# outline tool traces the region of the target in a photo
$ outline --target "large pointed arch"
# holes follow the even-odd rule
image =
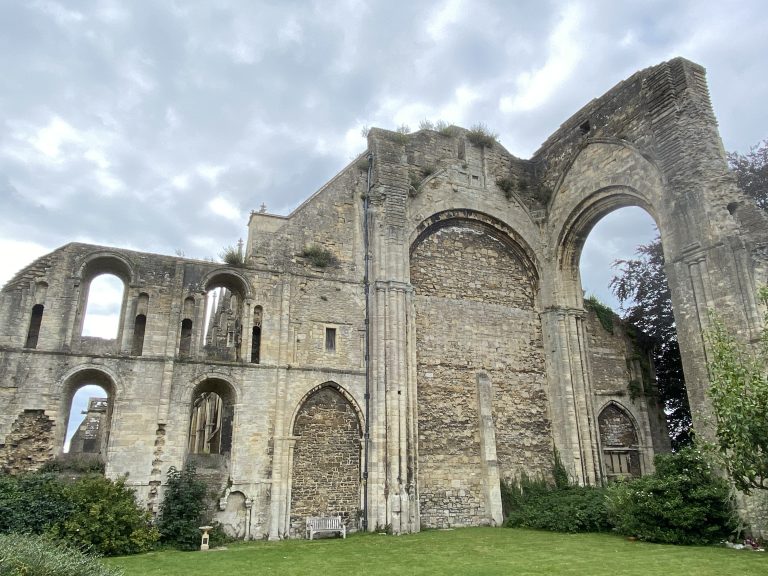
[[[308,516],[341,516],[348,529],[356,529],[361,507],[361,477],[362,421],[359,409],[350,395],[336,382],[326,382],[310,390],[298,405],[291,423],[291,431],[295,442],[291,453],[291,487],[289,495],[291,532],[295,534],[302,532],[304,519]]]

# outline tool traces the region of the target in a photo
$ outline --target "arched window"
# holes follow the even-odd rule
[[[82,328],[82,335],[114,340],[118,336],[124,289],[124,283],[120,278],[112,274],[105,273],[95,277],[89,284],[86,308]]]
[[[32,309],[27,337],[25,347],[35,349],[37,346],[44,309],[43,304],[36,304]]]
[[[68,416],[61,423],[59,440],[62,444],[62,453],[66,456],[83,456],[106,461],[114,402],[115,388],[111,378],[101,371],[89,369],[74,374],[65,384],[62,400],[62,411]]]
[[[232,442],[232,429],[234,414],[234,394],[227,383],[219,380],[207,380],[196,388],[192,403],[189,430],[188,453],[193,454],[227,454],[231,452]]]
[[[260,363],[261,338],[263,311],[262,306],[256,306],[254,310],[251,346],[251,363]]]
[[[136,314],[134,324],[132,350],[132,355],[138,356],[142,355],[146,326],[149,297],[147,293],[141,293],[137,299]]]
[[[609,480],[625,477],[636,477],[641,475],[637,433],[632,420],[624,409],[612,402],[602,410],[598,418],[598,423],[603,452],[603,457],[606,475]]]
[[[185,318],[181,324],[181,331],[179,349],[179,357],[187,357],[190,355],[192,336],[192,330],[193,324],[191,319]]]

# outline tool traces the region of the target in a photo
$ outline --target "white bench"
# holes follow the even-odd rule
[[[336,516],[334,517],[306,517],[306,531],[310,540],[312,540],[315,533],[322,532],[339,532],[343,538],[346,538],[346,528],[342,521],[341,516]]]

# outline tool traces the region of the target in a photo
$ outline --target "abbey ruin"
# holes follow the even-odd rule
[[[641,206],[655,219],[661,234],[693,414],[707,413],[706,312],[715,308],[745,339],[757,338],[762,315],[754,293],[768,278],[767,218],[737,188],[727,166],[702,67],[680,58],[638,72],[569,118],[528,161],[513,157],[501,146],[464,129],[424,130],[408,135],[372,128],[366,151],[288,216],[253,212],[241,266],[82,244],[67,244],[22,269],[0,292],[0,468],[10,473],[33,469],[62,453],[73,394],[85,384],[101,385],[108,398],[94,401],[76,443],[80,450],[100,453],[110,477],[125,475],[144,505],[157,512],[167,470],[193,460],[219,493],[210,517],[239,538],[301,536],[305,516],[342,515],[349,530],[389,527],[396,534],[434,527],[492,524],[501,522],[500,480],[521,475],[550,475],[555,447],[573,479],[583,484],[652,471],[653,454],[670,449],[647,350],[619,323],[610,332],[584,303],[578,265],[584,240],[597,220],[620,206]],[[90,282],[107,272],[121,278],[124,288],[118,336],[111,341],[82,335]]]

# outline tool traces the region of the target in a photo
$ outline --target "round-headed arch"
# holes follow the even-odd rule
[[[204,291],[207,291],[213,288],[222,287],[239,296],[243,299],[251,299],[251,294],[250,283],[243,275],[236,271],[229,269],[219,268],[211,271],[204,276],[201,283]]]
[[[226,405],[236,405],[240,396],[238,386],[229,379],[220,375],[212,374],[208,374],[199,377],[193,382],[191,386],[186,387],[185,394],[182,401],[191,405],[192,401],[201,394],[208,393],[214,393],[218,395]]]
[[[61,447],[63,445],[69,423],[70,413],[75,394],[83,387],[89,385],[99,386],[106,392],[108,399],[108,416],[107,423],[108,427],[114,410],[116,399],[120,393],[117,376],[106,367],[94,365],[84,365],[71,369],[60,378],[56,385],[55,390],[59,395],[59,413],[63,416],[58,419],[55,436],[57,445]]]
[[[119,278],[126,286],[134,282],[135,276],[134,265],[128,258],[119,252],[108,250],[103,250],[90,253],[81,259],[76,268],[76,277],[85,282],[89,282],[97,276],[104,274],[110,274]]]
[[[583,199],[568,216],[557,240],[559,250],[558,257],[558,265],[560,270],[564,272],[574,272],[578,270],[582,250],[589,234],[596,224],[606,215],[620,208],[636,206],[646,211],[658,225],[658,219],[653,207],[646,198],[635,189],[625,186],[609,186],[595,191]]]

